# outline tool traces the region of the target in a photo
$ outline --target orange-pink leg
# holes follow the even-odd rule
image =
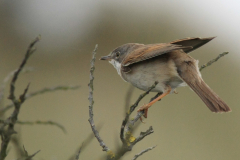
[[[155,103],[167,95],[171,92],[171,87],[169,86],[167,86],[167,90],[162,94],[158,97],[149,103],[144,105],[138,109],[138,112],[144,110],[144,115],[143,115],[146,119],[147,117],[148,109]]]

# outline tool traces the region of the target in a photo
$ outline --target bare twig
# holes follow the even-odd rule
[[[61,85],[59,86],[52,87],[46,88],[44,88],[40,90],[33,92],[29,94],[27,94],[26,93],[25,100],[33,97],[36,96],[49,92],[52,92],[60,90],[74,90],[80,88],[80,86],[79,85],[73,86],[67,86]],[[13,105],[15,104],[10,104],[6,106],[0,110],[0,114],[6,113],[5,112],[15,106]]]
[[[60,90],[66,90],[64,91],[69,90],[75,90],[80,88],[80,87],[79,85],[73,86],[67,86],[61,85],[59,86],[52,87],[46,88],[44,88],[38,91],[34,92],[31,93],[26,95],[26,99],[37,95],[43,94],[47,92],[52,92]]]
[[[32,160],[32,159],[36,154],[40,152],[40,150],[31,155],[28,155],[28,153],[23,145],[24,155],[23,157],[18,159],[19,160]]]
[[[15,69],[14,71],[10,72],[4,79],[0,88],[0,101],[3,99],[4,93],[5,88],[8,81],[9,81],[16,71]],[[20,71],[24,73],[27,72],[34,70],[33,69],[29,67],[27,68],[22,69],[22,71]]]
[[[75,160],[79,160],[79,156],[81,152],[83,144],[82,144],[75,158]]]
[[[202,69],[203,69],[209,66],[213,63],[217,61],[222,57],[228,54],[230,52],[224,52],[220,54],[215,58],[211,60],[205,64],[201,66],[199,70],[202,71]]]
[[[142,155],[147,152],[155,148],[157,146],[152,146],[154,147],[150,147],[142,151],[134,156],[132,160],[135,160]]]
[[[144,93],[140,95],[136,102],[131,106],[129,110],[126,114],[125,118],[122,123],[121,128],[120,134],[120,138],[123,143],[125,143],[124,140],[125,142],[124,134],[124,130],[127,123],[131,114],[135,109],[138,105],[141,100],[148,94],[149,94],[150,91],[155,88],[158,83],[159,82],[155,82],[149,89],[149,90]],[[135,119],[134,123],[132,123],[132,125],[143,115],[143,111],[139,112],[138,112],[137,116],[133,119]]]
[[[145,132],[141,132],[139,136],[133,141],[132,145],[134,145],[140,141],[147,136],[154,132],[152,126],[150,126],[148,130]]]
[[[25,100],[25,96],[28,90],[29,86],[29,84],[28,84],[23,93],[18,99],[16,99],[15,94],[15,84],[19,74],[23,68],[31,54],[35,51],[34,46],[40,39],[40,37],[37,37],[29,46],[26,53],[24,58],[22,62],[17,70],[14,74],[10,85],[10,94],[8,98],[13,102],[15,108],[11,116],[7,119],[4,122],[1,126],[0,129],[1,138],[2,140],[0,154],[0,160],[4,160],[7,154],[6,155],[7,147],[8,145],[12,134],[16,133],[14,130],[14,126],[18,118],[19,111],[22,104]],[[5,126],[9,126],[8,127],[5,131],[4,128]]]
[[[51,125],[55,126],[59,128],[65,133],[67,133],[67,132],[64,126],[56,122],[52,121],[39,121],[39,120],[34,122],[30,121],[19,121],[15,122],[18,124],[25,125],[33,125],[37,124],[46,125]]]
[[[94,102],[93,97],[93,82],[94,78],[93,74],[95,69],[94,62],[95,64],[95,59],[96,51],[98,47],[98,45],[96,45],[94,50],[92,54],[93,54],[91,62],[90,75],[90,81],[88,85],[89,87],[89,99],[88,97],[90,105],[89,106],[89,120],[88,120],[91,126],[92,130],[100,145],[103,149],[103,151],[111,152],[110,151],[110,150],[105,144],[101,138],[98,131],[97,131],[96,127],[94,123],[93,116],[93,106]],[[115,156],[113,155],[112,155],[113,157]]]
[[[144,138],[150,134],[153,133],[153,130],[151,126],[146,132],[141,132],[139,136],[136,139],[132,134],[132,129],[135,123],[144,113],[144,111],[142,111],[138,112],[134,119],[133,119],[129,121],[129,118],[131,114],[135,109],[138,105],[141,100],[153,89],[155,88],[158,83],[159,82],[155,82],[149,89],[149,90],[144,93],[140,95],[136,102],[131,106],[129,110],[126,114],[125,118],[122,123],[120,133],[120,138],[123,144],[122,145],[121,149],[117,152],[115,160],[116,159],[118,159],[122,157],[126,152],[131,151],[134,145],[135,145]]]
[[[19,74],[23,68],[27,61],[29,57],[33,54],[36,49],[34,48],[33,48],[36,43],[40,40],[40,36],[38,37],[31,43],[30,44],[28,48],[24,58],[21,64],[17,70],[14,74],[13,78],[10,85],[10,94],[8,98],[13,101],[16,100],[15,97],[14,93],[15,89],[15,83],[17,79]]]
[[[7,83],[11,78],[17,70],[13,70],[15,71],[10,72],[4,79],[1,85],[0,90],[0,118],[3,119],[4,119],[4,112],[1,112],[1,110],[2,110],[4,106],[3,103],[4,93],[6,86]],[[22,146],[20,144],[20,136],[14,136],[12,138],[11,136],[11,141],[14,146],[15,146],[16,152],[18,156],[18,157],[22,157],[24,154],[23,149],[22,151]],[[31,67],[24,67],[21,71],[21,73],[27,73],[33,71],[33,68]],[[4,123],[4,120],[0,120],[0,121]],[[14,106],[12,103],[12,107]],[[19,135],[19,131],[18,134]]]

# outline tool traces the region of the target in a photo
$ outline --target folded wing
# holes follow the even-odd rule
[[[183,49],[189,49],[193,47],[189,46],[185,46],[173,44],[167,43],[159,43],[161,44],[156,44],[144,45],[136,49],[132,52],[123,60],[122,65],[126,67],[127,66],[131,65],[131,64],[140,62],[154,57],[159,56],[166,53],[176,50]]]
[[[216,37],[202,38],[194,37],[196,38],[187,38],[178,40],[168,43],[161,43],[157,44],[143,45],[139,46],[139,48],[134,50],[123,60],[122,65],[126,67],[134,63],[136,63],[164,54],[172,51],[181,49],[186,53],[188,53],[198,48],[212,40],[212,39]]]

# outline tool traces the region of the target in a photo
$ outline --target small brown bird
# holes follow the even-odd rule
[[[213,39],[214,37],[210,38],[187,38],[167,43],[149,44],[147,45],[135,43],[131,43],[125,44],[117,48],[113,51],[107,56],[101,57],[100,61],[101,60],[108,60],[116,69],[119,75],[126,81],[130,83],[134,86],[140,89],[145,91],[154,84],[155,80],[159,82],[152,92],[157,92],[162,94],[148,104],[142,106],[138,111],[144,110],[145,112],[144,117],[147,117],[148,108],[156,102],[170,93],[174,92],[177,87],[188,85],[202,100],[212,112],[227,112],[231,110],[225,102],[221,100],[219,96],[204,82],[199,71],[198,65],[198,61],[194,59],[186,53],[188,53],[200,47]]]

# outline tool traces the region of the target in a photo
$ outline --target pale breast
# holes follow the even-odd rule
[[[151,91],[156,92],[164,92],[166,88],[167,85],[171,86],[172,90],[172,91],[176,88],[184,85],[185,83],[179,77],[174,63],[172,60],[168,60],[168,58],[163,56],[160,56],[160,57],[147,60],[134,64],[130,66],[131,72],[127,73],[122,72],[122,76],[126,81],[131,83],[134,86],[140,89],[145,91],[149,89],[154,83],[155,81],[159,82],[157,86]]]

